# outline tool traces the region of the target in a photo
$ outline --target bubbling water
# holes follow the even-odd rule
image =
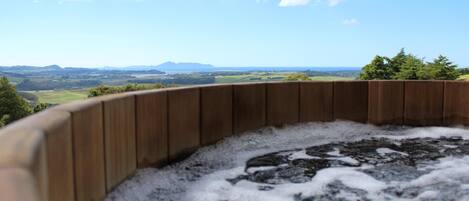
[[[469,131],[461,128],[442,128],[438,127],[420,128],[398,127],[377,127],[369,125],[347,122],[333,122],[331,123],[314,123],[291,126],[279,129],[269,128],[229,138],[213,146],[203,148],[186,160],[162,169],[144,169],[137,172],[136,176],[125,182],[109,195],[106,200],[131,201],[171,200],[218,201],[272,201],[281,200],[302,201],[319,200],[323,201],[392,200],[469,200]]]

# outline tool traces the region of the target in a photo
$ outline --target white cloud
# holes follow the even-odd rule
[[[287,7],[300,6],[304,6],[309,4],[310,2],[310,0],[281,0],[279,4],[280,7]]]
[[[327,2],[328,6],[333,7],[337,6],[338,5],[344,1],[345,0],[327,0]]]
[[[354,18],[349,18],[351,19],[346,19],[342,21],[343,25],[350,26],[354,26],[359,24],[359,21],[358,20]]]

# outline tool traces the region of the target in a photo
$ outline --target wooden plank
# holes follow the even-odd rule
[[[286,124],[291,124],[299,122],[299,83],[295,82],[282,82],[280,83],[267,83],[267,100],[266,98],[267,105],[266,115],[267,121],[267,125],[274,126],[280,126]]]
[[[209,145],[214,143],[226,137],[231,136],[233,131],[232,124],[232,103],[233,91],[231,85],[217,85],[215,86],[209,86],[201,88],[201,145]]]
[[[241,84],[233,85],[234,94],[233,101],[233,118],[234,134],[238,134],[249,130],[258,129],[266,125],[266,85],[263,83],[253,83],[251,84]]]
[[[344,120],[354,121],[363,123],[367,122],[368,116],[368,81],[335,81],[334,84],[334,113],[335,119]]]
[[[40,131],[22,126],[18,126],[18,124],[23,124],[22,120],[8,126],[0,131],[0,168],[23,168],[30,172],[34,177],[35,182],[38,186],[39,193],[42,200],[48,200],[48,187],[47,164],[47,155],[45,143],[45,135]]]
[[[181,159],[193,153],[200,145],[200,100],[199,88],[178,88],[176,89],[168,90],[168,109],[169,155],[169,159],[173,161]]]
[[[99,98],[103,102],[104,122],[105,159],[106,167],[106,186],[108,193],[110,191],[135,172],[137,163],[136,156],[136,145],[135,122],[135,97],[131,94],[120,94]]]
[[[104,133],[103,112],[102,103],[96,99],[88,99],[88,100],[71,103],[54,107],[53,110],[66,111],[70,112],[72,119],[72,129],[75,178],[75,190],[76,200],[79,201],[103,200],[106,194],[104,151]]]
[[[73,163],[72,144],[71,117],[68,112],[47,110],[45,111],[28,117],[10,126],[20,128],[30,128],[37,129],[44,133],[46,140],[47,162],[48,188],[48,196],[50,201],[74,200],[74,174]]]
[[[369,81],[369,94],[368,115],[368,119],[369,123],[380,125],[385,124],[403,124],[404,98],[404,81]]]
[[[0,201],[37,201],[41,200],[38,190],[35,185],[36,183],[34,177],[31,173],[24,169],[18,168],[0,168]]]
[[[445,96],[444,107],[444,125],[469,125],[469,82],[453,81],[446,81],[445,83],[444,98]]]
[[[333,112],[333,82],[300,82],[300,122],[327,121],[333,121],[334,117]]]
[[[163,90],[158,90],[156,91],[136,93],[136,117],[137,151],[137,162],[138,168],[142,168],[150,166],[155,166],[159,167],[166,164],[168,159],[168,143],[167,120],[167,92]]]
[[[405,81],[405,102],[404,123],[408,125],[421,126],[430,126],[442,125],[443,121],[443,105],[444,85],[444,81]]]

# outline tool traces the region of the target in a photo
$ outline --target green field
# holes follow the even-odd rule
[[[312,80],[317,81],[334,81],[351,80],[355,80],[355,78],[353,77],[347,77],[331,76],[316,76],[314,77],[310,77]]]
[[[61,104],[73,101],[78,100],[86,99],[88,94],[88,90],[84,89],[85,90],[70,90],[50,91],[44,91],[30,92],[36,95],[41,103],[60,104]]]
[[[273,74],[257,73],[251,73],[253,74],[241,75],[217,76],[215,79],[216,83],[227,83],[246,82],[267,81],[281,81],[285,79],[288,75],[290,73],[277,73]],[[309,77],[313,80],[318,81],[324,81],[345,80],[353,80],[356,78],[352,77],[351,77],[329,76],[316,76],[312,77]]]
[[[469,81],[469,74],[465,74],[467,75],[463,75],[458,78],[458,80],[462,80]]]
[[[78,100],[86,99],[88,95],[88,89],[83,89],[79,90],[73,90],[39,91],[29,91],[38,97],[39,102],[44,103],[57,104],[61,104],[73,101]],[[230,83],[245,82],[268,81],[282,81],[287,77],[289,73],[251,73],[244,75],[237,75],[219,76],[215,77],[216,83]],[[313,80],[318,81],[346,80],[353,80],[353,77],[326,76],[317,76],[313,77],[309,77]]]

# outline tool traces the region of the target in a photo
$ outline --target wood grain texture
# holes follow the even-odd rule
[[[72,119],[72,129],[75,176],[75,195],[77,201],[94,201],[103,200],[106,194],[105,170],[104,149],[104,133],[103,110],[102,103],[96,99],[88,99],[90,100],[81,101],[54,107],[53,110],[66,111],[70,112]]]
[[[365,123],[368,118],[368,81],[335,81],[334,84],[334,115],[335,119],[342,120],[346,120]]]
[[[152,166],[160,167],[161,166],[167,164],[168,156],[168,143],[167,120],[167,92],[162,90],[158,90],[160,91],[136,93],[136,117],[137,151],[137,162],[138,168],[142,168]]]
[[[0,201],[41,201],[40,195],[36,186],[36,182],[33,175],[25,169],[19,168],[0,168]]]
[[[109,192],[127,178],[135,172],[137,163],[136,156],[135,112],[135,96],[128,94],[123,94],[121,95],[109,96],[102,99],[104,116],[104,137],[105,145],[106,181],[107,191]]]
[[[329,121],[333,121],[334,117],[333,112],[333,82],[300,82],[300,122],[307,122],[320,121],[324,122]]]
[[[404,81],[369,81],[369,90],[368,119],[369,123],[378,125],[387,124],[402,124],[404,115],[403,116],[404,108]]]
[[[231,85],[218,85],[214,86],[201,87],[201,144],[203,146],[212,144],[226,137],[231,136],[233,131],[232,124],[232,104],[233,90]]]
[[[431,125],[433,126],[442,125],[443,121],[443,109],[444,81],[405,81],[405,111],[404,122],[406,125],[421,126],[427,126]]]
[[[267,106],[266,113],[267,125],[274,126],[280,126],[286,124],[291,124],[299,122],[299,83],[295,82],[281,82],[279,83],[268,83],[267,86],[267,100],[266,98]]]
[[[444,125],[469,125],[469,82],[453,81],[446,81],[445,83],[444,98],[445,96],[444,107]]]
[[[178,89],[168,90],[168,116],[169,148],[169,159],[173,161],[181,159],[191,154],[200,147],[200,99],[199,88],[182,88]]]
[[[47,159],[48,191],[48,196],[50,201],[74,200],[74,176],[72,144],[71,118],[70,114],[66,112],[47,110],[28,117],[15,124],[11,127],[39,129],[38,130],[45,134]]]
[[[42,200],[48,200],[48,186],[47,163],[47,155],[45,143],[45,137],[43,133],[38,130],[23,127],[23,126],[10,125],[0,131],[0,169],[7,168],[21,168],[26,170],[31,173],[37,186],[40,196]],[[13,124],[24,124],[20,121]]]
[[[239,134],[246,131],[251,130],[262,128],[266,125],[266,84],[262,83],[256,83],[252,84],[241,84],[233,85],[234,94],[233,101],[233,118],[234,134]]]

